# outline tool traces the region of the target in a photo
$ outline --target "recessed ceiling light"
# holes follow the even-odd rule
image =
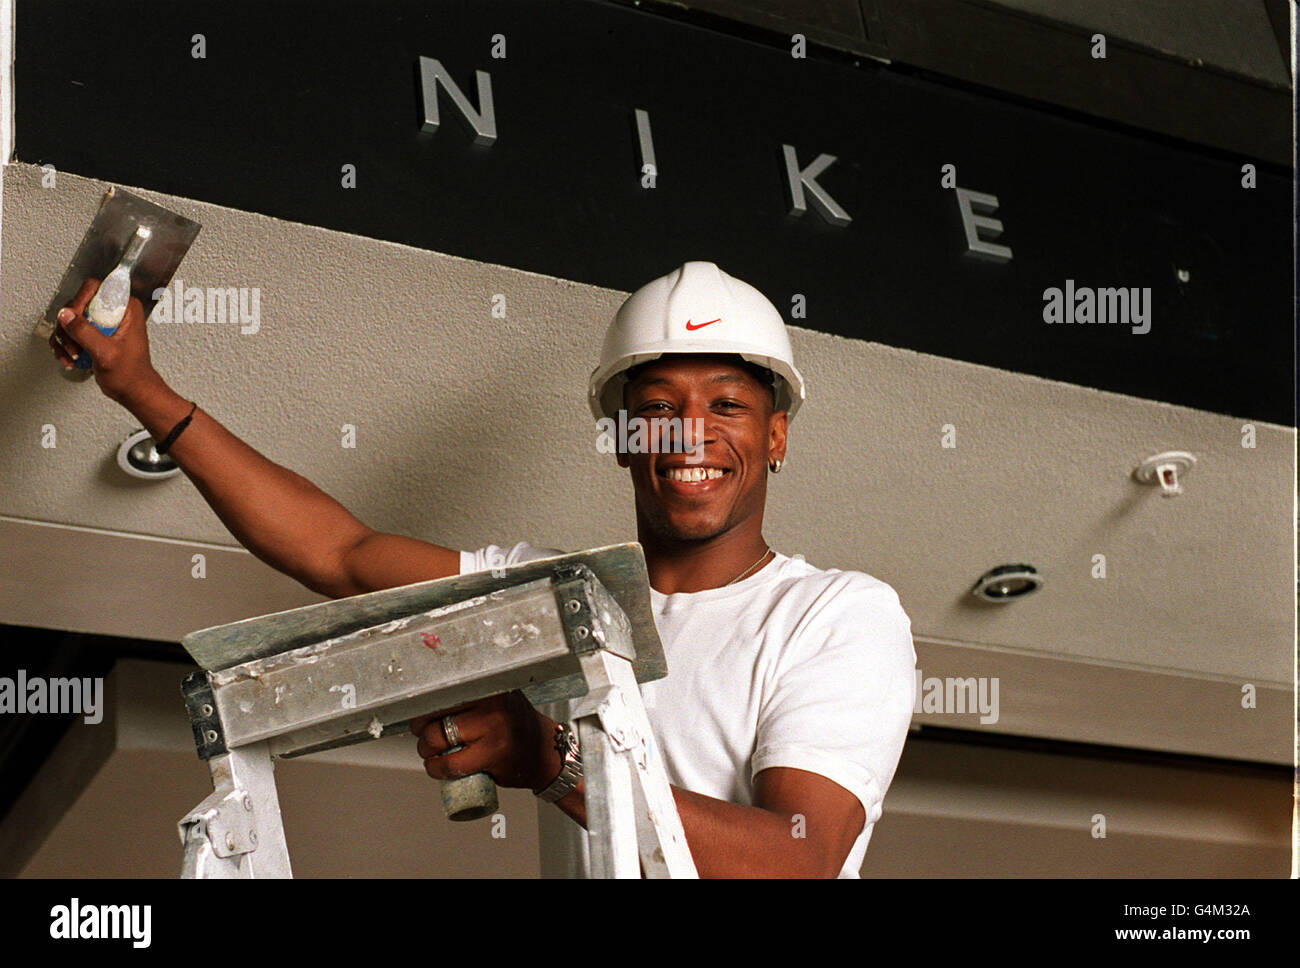
[[[972,594],[985,601],[1003,603],[1027,596],[1042,586],[1043,580],[1034,567],[1026,564],[1010,564],[993,568],[980,577],[972,590]]]
[[[157,452],[155,442],[150,434],[142,429],[134,432],[122,443],[117,452],[117,462],[120,468],[129,475],[137,478],[154,481],[170,478],[180,473],[182,469],[168,456]]]

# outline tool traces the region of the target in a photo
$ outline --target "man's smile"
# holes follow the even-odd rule
[[[665,490],[669,493],[688,495],[700,495],[717,490],[723,483],[725,478],[732,474],[731,468],[707,464],[661,466],[656,469],[656,476],[666,485]]]
[[[674,481],[689,483],[720,478],[729,471],[723,468],[704,466],[697,466],[693,467],[679,467],[660,469],[660,475]]]

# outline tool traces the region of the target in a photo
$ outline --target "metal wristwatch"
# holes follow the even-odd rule
[[[535,795],[545,802],[555,802],[574,790],[582,779],[583,775],[582,762],[577,737],[567,723],[560,723],[556,725],[555,747],[562,757],[562,768],[556,779]]]

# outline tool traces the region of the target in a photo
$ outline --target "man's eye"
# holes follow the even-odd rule
[[[650,410],[664,410],[671,409],[667,403],[662,401],[652,401],[642,404],[637,408],[638,412],[642,412]]]

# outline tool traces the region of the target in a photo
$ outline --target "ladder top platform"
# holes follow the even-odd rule
[[[442,578],[319,603],[195,631],[184,636],[180,643],[203,670],[213,672],[440,608],[539,579],[550,578],[570,565],[585,564],[617,602],[630,623],[636,657],[633,663],[636,681],[645,682],[665,677],[667,665],[651,611],[648,576],[641,546],[633,542],[545,558],[510,567]]]

